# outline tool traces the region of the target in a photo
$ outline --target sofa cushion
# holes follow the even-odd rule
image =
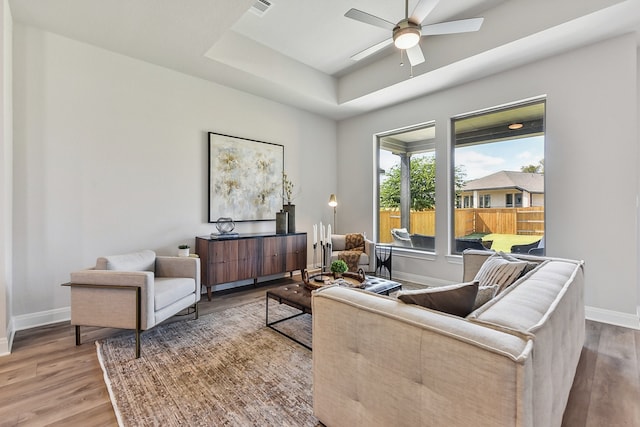
[[[500,293],[520,277],[527,266],[527,261],[511,261],[496,253],[491,256],[485,261],[476,275],[474,280],[479,282],[479,286],[483,286],[496,284],[500,285],[499,291]]]
[[[143,250],[143,251],[119,255],[112,255],[98,258],[96,264],[96,269],[101,270],[134,271],[155,271],[155,261],[156,255],[154,251],[148,250]]]
[[[332,234],[331,237],[332,251],[340,251],[345,250],[346,244],[346,235],[340,234],[341,235],[336,234]]]
[[[195,280],[191,278],[163,278],[156,277],[154,283],[155,292],[154,293],[154,311],[160,310],[184,297],[194,293],[195,291]]]
[[[477,294],[474,305],[472,310],[475,310],[483,305],[495,297],[499,291],[500,285],[495,284],[491,285],[479,286]]]
[[[402,291],[398,292],[397,298],[406,303],[419,305],[424,307],[459,316],[464,317],[471,313],[475,302],[478,290],[478,281],[435,287],[420,290]]]

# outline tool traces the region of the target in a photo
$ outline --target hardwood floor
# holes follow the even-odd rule
[[[83,328],[83,345],[75,346],[74,328],[67,322],[18,332],[14,340],[12,354],[0,358],[0,426],[117,426],[116,420],[96,355],[95,340],[123,332],[117,330],[98,328]],[[563,426],[571,427],[592,426],[640,426],[640,331],[587,321],[587,336],[564,418]],[[258,288],[215,294],[212,302],[205,299],[199,304],[201,315],[264,298],[265,289],[281,285],[287,278]]]

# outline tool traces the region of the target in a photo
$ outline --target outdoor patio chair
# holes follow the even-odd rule
[[[409,233],[406,228],[395,228],[390,230],[394,241],[394,245],[408,247],[412,247],[411,239]]]
[[[482,239],[470,239],[458,238],[455,239],[456,247],[456,252],[461,253],[467,249],[488,250],[482,242]]]
[[[528,254],[531,249],[535,249],[539,248],[539,243],[540,245],[541,240],[539,240],[529,244],[513,245],[511,247],[510,252],[513,253]]]
[[[418,248],[422,249],[431,250],[431,251],[435,250],[435,237],[433,236],[418,234],[411,234],[410,237],[411,243],[414,248]]]

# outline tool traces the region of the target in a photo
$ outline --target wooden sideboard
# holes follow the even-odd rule
[[[212,286],[249,279],[253,279],[255,285],[260,277],[302,270],[306,268],[307,258],[307,233],[291,233],[289,234],[242,234],[237,237],[220,239],[207,236],[196,236],[196,252],[201,260],[201,284],[206,286],[208,299],[211,300]]]

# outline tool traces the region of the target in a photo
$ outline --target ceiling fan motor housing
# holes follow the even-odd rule
[[[408,49],[418,44],[421,36],[421,25],[413,23],[408,19],[402,19],[393,30],[393,38],[395,46],[400,49]]]

